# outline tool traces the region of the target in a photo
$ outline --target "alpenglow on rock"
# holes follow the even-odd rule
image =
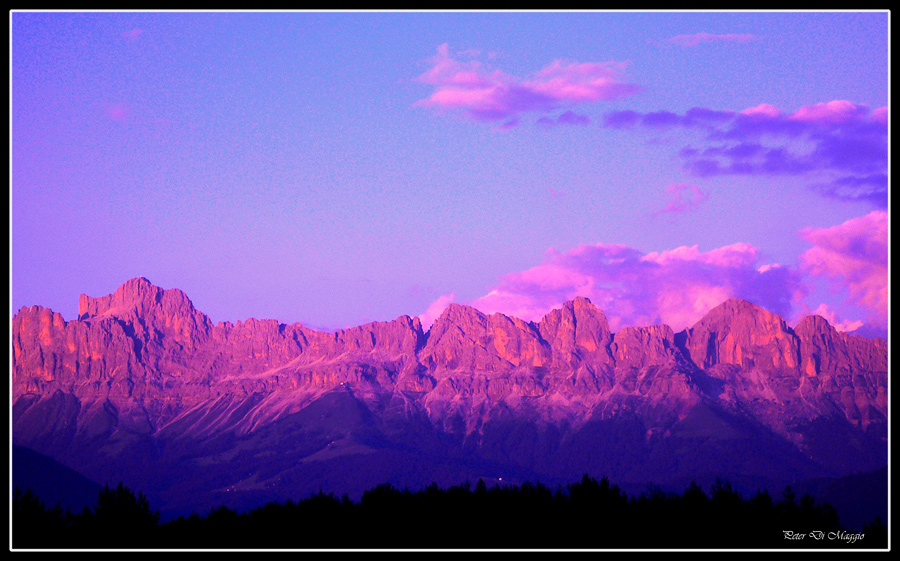
[[[182,511],[204,505],[246,505],[323,490],[352,494],[386,481],[411,487],[496,477],[566,481],[586,473],[622,481],[672,483],[708,475],[777,482],[881,468],[887,457],[887,344],[836,331],[823,317],[809,316],[792,329],[781,318],[749,302],[731,298],[679,334],[666,325],[629,327],[611,334],[604,313],[585,298],[576,298],[533,323],[452,303],[425,333],[418,319],[405,316],[330,333],[266,319],[212,324],[179,289],[164,290],[136,277],[103,298],[81,295],[78,318],[71,321],[41,306],[24,307],[13,317],[13,442],[45,454],[101,483],[123,481],[152,497],[163,510]]]

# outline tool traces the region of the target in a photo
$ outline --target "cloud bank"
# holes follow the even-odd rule
[[[785,316],[790,313],[793,299],[802,291],[797,274],[784,266],[760,264],[757,248],[741,242],[702,253],[697,246],[647,253],[626,246],[599,243],[582,245],[564,253],[551,251],[543,263],[528,270],[507,275],[486,295],[471,304],[486,313],[499,312],[529,320],[537,321],[552,309],[577,296],[585,296],[606,313],[613,331],[629,326],[640,326],[664,323],[676,330],[691,326],[711,309],[731,297],[744,298]]]
[[[446,43],[438,47],[436,55],[430,59],[431,67],[416,79],[420,82],[434,87],[432,94],[414,105],[445,111],[459,111],[475,121],[500,123],[502,128],[510,128],[518,125],[522,116],[534,112],[544,113],[579,104],[615,100],[642,92],[641,86],[626,82],[624,76],[625,64],[618,62],[573,62],[557,60],[534,73],[531,77],[523,79],[512,76],[500,70],[487,68],[477,59],[459,60],[452,55]],[[586,117],[568,110],[554,119],[548,118],[544,123],[586,125]],[[461,53],[462,55],[477,56],[477,53]]]
[[[758,248],[746,243],[736,243],[703,252],[695,245],[648,253],[623,245],[598,243],[581,245],[565,252],[550,250],[541,264],[526,270],[507,274],[485,295],[468,303],[487,314],[496,312],[530,321],[539,321],[545,314],[577,296],[587,297],[606,314],[613,333],[624,327],[666,324],[678,331],[692,326],[713,308],[732,297],[748,300],[790,321],[795,321],[808,314],[820,314],[841,331],[869,330],[870,336],[884,336],[888,316],[887,231],[887,212],[875,211],[833,227],[804,229],[797,234],[813,245],[800,256],[798,267],[761,262]],[[813,282],[821,278],[827,279],[835,292],[844,294],[848,303],[863,307],[871,312],[865,323],[859,318],[846,318],[823,302],[813,309],[806,302]],[[426,329],[454,298],[454,293],[439,297],[420,318]]]
[[[807,178],[809,187],[823,196],[845,201],[866,201],[877,207],[886,208],[888,186],[887,107],[870,110],[867,106],[843,100],[801,107],[792,113],[784,113],[774,106],[763,104],[740,111],[721,111],[700,107],[691,108],[682,115],[666,111],[641,113],[627,110],[607,113],[603,121],[604,127],[623,130],[639,128],[647,130],[663,131],[675,128],[696,131],[699,135],[699,146],[684,145],[677,154],[683,160],[683,168],[692,176],[700,178],[730,175],[753,175],[764,176],[787,175]]]
[[[886,327],[888,311],[888,214],[883,211],[873,211],[867,215],[849,220],[839,225],[828,228],[812,228],[803,230],[800,235],[814,246],[800,256],[800,267],[805,273],[829,279],[834,290],[847,293],[850,301],[872,312],[869,321],[880,327]]]

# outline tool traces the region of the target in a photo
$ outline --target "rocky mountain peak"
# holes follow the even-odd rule
[[[718,364],[730,364],[748,368],[755,366],[762,368],[791,369],[798,367],[799,356],[798,341],[783,318],[745,300],[733,298],[724,302],[709,312],[696,324],[688,330],[686,346],[694,363],[701,368],[708,368]]]
[[[724,324],[735,322],[765,324],[775,324],[783,321],[780,317],[751,302],[738,298],[730,298],[709,311],[698,323],[715,328]]]
[[[803,318],[798,322],[794,329],[795,333],[802,338],[811,338],[816,336],[825,337],[832,337],[837,331],[824,317],[817,315],[811,315]]]
[[[195,342],[207,335],[212,328],[212,324],[206,315],[196,310],[188,296],[180,289],[161,289],[142,276],[126,281],[111,294],[101,297],[92,297],[82,293],[79,300],[79,320],[86,320],[109,317],[119,319],[130,325],[148,339],[153,338],[153,330],[175,336],[179,340]]]
[[[887,355],[886,342],[881,339],[870,340],[850,334],[840,332],[821,316],[812,315],[803,318],[794,329],[799,341],[801,354],[803,358],[802,371],[805,375],[817,377],[846,376],[853,372],[859,373],[869,371],[887,373]]]
[[[168,307],[186,308],[193,312],[193,305],[184,293],[178,289],[164,290],[143,277],[138,277],[129,280],[122,284],[111,294],[101,297],[92,297],[85,294],[80,294],[79,305],[79,319],[84,319],[100,316],[111,316],[115,317],[136,315],[145,316],[151,313],[154,308],[162,304],[164,296]]]
[[[603,364],[609,364],[614,362],[609,348],[612,338],[607,318],[588,298],[579,297],[565,303],[562,307],[551,311],[542,318],[539,324],[540,333],[554,350],[554,365],[572,365],[588,357]]]
[[[482,329],[486,326],[487,320],[487,316],[473,307],[456,303],[450,303],[435,321],[430,330],[432,334],[439,334],[455,326],[465,331],[476,330]]]

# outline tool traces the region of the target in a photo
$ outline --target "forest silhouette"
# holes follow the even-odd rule
[[[120,484],[102,489],[94,506],[76,514],[59,506],[49,507],[30,490],[13,489],[12,546],[16,549],[494,549],[887,549],[887,528],[879,516],[859,532],[845,531],[834,508],[807,495],[798,498],[788,486],[776,500],[765,489],[746,499],[727,482],[718,479],[707,492],[693,482],[681,495],[654,488],[631,498],[604,477],[598,481],[586,474],[580,481],[553,490],[540,483],[489,486],[482,480],[442,489],[434,483],[418,491],[399,490],[387,482],[365,492],[358,502],[319,491],[300,501],[275,502],[241,513],[221,505],[202,517],[196,514],[161,523],[158,511],[152,510],[146,497]]]

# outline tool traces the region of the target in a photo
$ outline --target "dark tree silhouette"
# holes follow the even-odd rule
[[[605,477],[598,481],[586,474],[581,480],[553,491],[539,482],[489,487],[483,480],[442,489],[434,483],[418,491],[401,490],[386,482],[364,493],[359,503],[319,491],[300,501],[273,502],[244,513],[222,506],[211,510],[205,518],[195,514],[159,524],[159,512],[151,510],[146,497],[119,484],[116,488],[104,487],[94,508],[76,515],[57,507],[50,509],[30,491],[13,490],[13,547],[32,549],[133,548],[202,549],[469,549],[796,549],[886,549],[888,530],[879,518],[858,534],[843,533],[835,509],[806,495],[798,499],[788,486],[777,503],[764,489],[747,500],[726,481],[715,481],[708,495],[694,482],[681,495],[653,487],[638,497],[628,497]],[[785,540],[785,530],[804,535],[803,541]]]
[[[12,510],[13,524],[12,528],[13,548],[36,549],[57,548],[62,546],[68,523],[67,518],[72,516],[66,509],[65,514],[58,502],[51,510],[47,508],[41,499],[29,489],[23,492],[20,488],[16,487],[13,491]]]
[[[106,544],[99,547],[126,548],[146,548],[155,546],[156,530],[160,518],[159,511],[151,511],[148,500],[141,492],[135,493],[119,482],[116,488],[110,488],[108,484],[100,491],[93,515],[89,525],[94,532],[105,536]]]

